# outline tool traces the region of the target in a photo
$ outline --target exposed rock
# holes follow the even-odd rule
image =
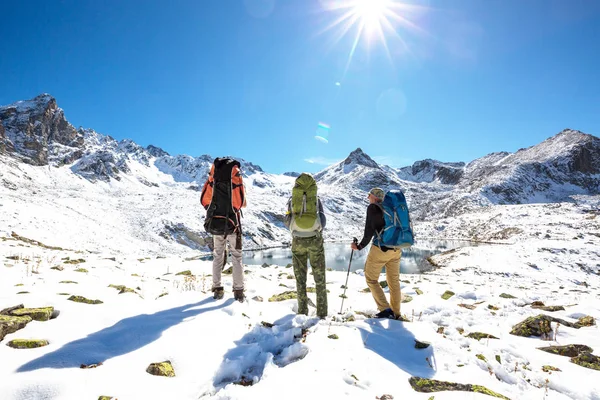
[[[0,315],[10,315],[11,311],[24,308],[23,304],[18,304],[20,305],[10,307],[2,310],[0,311]]]
[[[414,339],[415,343],[414,347],[417,349],[423,349],[427,348],[431,345],[429,342],[425,342]]]
[[[501,293],[499,297],[507,299],[515,299],[518,298],[510,294],[505,293]]]
[[[90,304],[102,304],[104,303],[100,300],[91,300],[86,298],[82,296],[78,296],[74,295],[66,299],[68,300],[81,303]]]
[[[58,283],[67,284],[77,284],[79,283],[74,281],[68,280],[64,280],[66,281],[61,281]]]
[[[98,400],[112,400],[116,398],[109,396],[99,396]]]
[[[574,363],[583,367],[592,369],[600,371],[600,357],[599,357],[587,352],[584,352],[575,357],[571,358],[570,361]]]
[[[80,157],[84,144],[83,136],[65,119],[63,110],[58,107],[54,98],[47,94],[42,94],[29,101],[22,101],[0,108],[0,126],[3,126],[0,142],[3,150],[29,164],[42,166],[51,163],[58,165],[70,162]]]
[[[573,344],[568,345],[558,346],[552,346],[537,348],[540,350],[553,354],[570,357],[575,357],[584,352],[589,352],[589,353],[593,352],[593,349],[585,345]]]
[[[89,271],[87,269],[83,268],[78,268],[73,271],[75,272],[88,273]]]
[[[476,308],[476,306],[474,305],[472,305],[461,303],[457,305],[460,307],[465,308],[471,310],[475,310]]]
[[[26,339],[14,339],[7,343],[7,346],[17,349],[25,349],[43,347],[48,345],[50,343],[46,340]]]
[[[4,339],[7,334],[13,333],[20,329],[24,328],[27,324],[32,321],[31,317],[27,316],[19,317],[16,316],[0,315],[0,341]]]
[[[442,294],[441,298],[445,300],[447,300],[451,298],[451,297],[455,295],[455,293],[451,291],[448,290]]]
[[[475,339],[479,341],[479,340],[484,339],[500,339],[490,334],[485,333],[481,332],[470,332],[466,337]]]
[[[21,308],[10,311],[10,315],[19,317],[28,316],[33,320],[40,321],[46,321],[50,320],[54,311],[54,307],[50,306],[51,307],[33,308]]]
[[[77,264],[84,263],[87,261],[84,259],[76,259],[72,260],[67,258],[64,262],[64,264]]]
[[[63,271],[64,269],[64,267],[60,266],[56,266],[52,267],[49,269],[54,270]]]
[[[330,339],[339,339],[339,336],[336,334],[331,334],[327,337]]]
[[[483,386],[468,384],[462,384],[423,378],[417,377],[410,377],[409,382],[414,390],[418,392],[427,393],[446,391],[463,391],[479,393],[506,400],[510,400],[510,399],[502,395],[488,389]]]
[[[414,288],[415,291],[417,295],[423,295],[423,291],[418,288]]]
[[[559,368],[548,365],[543,365],[542,368],[543,372],[549,372],[547,373],[556,372],[560,372],[561,370]]]
[[[591,316],[585,316],[580,318],[579,317],[578,324],[579,326],[584,327],[592,326],[596,324],[595,319]]]
[[[271,302],[282,301],[294,299],[297,299],[297,292],[295,291],[287,291],[276,295],[271,296],[268,301]]]
[[[486,357],[481,354],[476,354],[476,358],[477,358],[482,361],[487,362],[487,361]]]
[[[510,334],[526,337],[532,336],[536,336],[540,337],[549,334],[552,330],[550,326],[550,322],[556,322],[568,327],[579,329],[578,325],[561,319],[541,314],[530,317],[512,327]]]
[[[126,288],[126,286],[124,285],[119,285],[109,284],[108,287],[113,288],[119,291],[120,291]]]
[[[260,296],[256,296],[251,299],[258,302],[262,302],[264,301],[262,297]]]
[[[538,309],[549,312],[562,311],[563,311],[566,309],[562,306],[533,306],[532,304],[532,308],[537,309]]]
[[[408,303],[412,301],[413,299],[413,297],[407,294],[402,294],[401,297],[401,303]]]
[[[126,287],[122,288],[119,292],[119,294],[130,293],[135,293],[137,294],[135,290],[131,288]]]
[[[170,361],[163,361],[165,362],[153,363],[149,365],[146,370],[148,373],[156,376],[175,377],[175,372],[172,365]]]

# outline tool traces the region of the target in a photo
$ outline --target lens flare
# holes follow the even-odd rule
[[[319,122],[316,132],[315,139],[320,141],[324,143],[328,143],[328,138],[330,129],[331,129],[329,125],[322,122]]]

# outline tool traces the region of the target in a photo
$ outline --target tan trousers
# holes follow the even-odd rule
[[[213,236],[214,245],[213,250],[213,289],[217,287],[222,287],[221,278],[224,258],[227,242],[229,243],[229,249],[232,259],[233,290],[244,290],[244,276],[242,264],[242,248],[236,249],[236,241],[237,239],[235,234],[228,235],[226,241],[224,236],[216,235]]]
[[[377,305],[378,310],[382,311],[390,307],[396,315],[400,315],[401,294],[399,277],[400,273],[400,262],[402,253],[400,249],[391,249],[385,252],[381,250],[378,246],[372,245],[365,263],[365,274],[366,282],[370,290]],[[390,293],[390,302],[388,303],[384,292],[379,283],[379,277],[384,266],[386,269],[386,279]]]

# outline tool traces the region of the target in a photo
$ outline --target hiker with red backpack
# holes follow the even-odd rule
[[[308,315],[308,298],[306,288],[308,261],[310,261],[316,288],[317,306],[317,316],[323,320],[328,315],[327,306],[326,272],[325,257],[322,232],[326,224],[326,219],[321,201],[317,195],[317,185],[311,174],[303,173],[296,179],[285,217],[285,224],[290,230],[293,238],[292,245],[293,267],[296,281],[298,308],[297,314]]]
[[[400,317],[401,294],[399,277],[402,248],[410,247],[414,242],[413,233],[405,197],[400,190],[393,190],[386,193],[381,188],[372,188],[368,194],[369,205],[367,209],[367,214],[363,238],[358,244],[353,242],[350,247],[354,250],[360,250],[367,246],[373,237],[373,242],[366,260],[364,270],[366,282],[380,311],[374,317],[395,319]],[[384,266],[386,271],[386,281],[388,285],[390,294],[389,303],[379,282],[379,277]]]
[[[206,211],[204,227],[207,232],[213,235],[213,281],[212,290],[214,299],[223,299],[224,291],[221,281],[221,275],[227,259],[227,244],[232,256],[233,293],[235,300],[243,302],[245,298],[244,291],[244,277],[242,263],[242,241],[241,208],[246,207],[246,196],[239,162],[229,158],[216,158],[211,168],[208,179],[204,184],[201,194],[201,203]]]

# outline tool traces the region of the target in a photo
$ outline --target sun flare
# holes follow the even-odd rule
[[[329,12],[334,16],[334,20],[322,31],[334,31],[334,43],[338,42],[348,35],[353,35],[353,43],[348,58],[347,69],[353,57],[359,42],[364,41],[368,47],[379,44],[383,46],[389,59],[393,62],[390,47],[394,45],[396,55],[400,51],[410,53],[410,49],[403,36],[410,32],[427,33],[417,25],[418,16],[427,11],[427,7],[419,5],[413,0],[321,0],[325,10]]]

